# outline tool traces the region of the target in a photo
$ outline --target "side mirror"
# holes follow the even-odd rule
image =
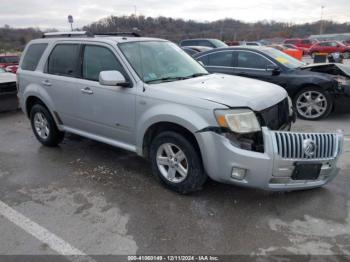
[[[115,86],[130,87],[130,83],[126,81],[125,77],[118,71],[101,71],[99,75],[99,82],[101,85],[110,86]]]
[[[281,71],[280,72],[280,68],[276,65],[275,65],[269,64],[271,65],[267,65],[266,70],[266,71],[271,72],[272,75],[279,75]]]

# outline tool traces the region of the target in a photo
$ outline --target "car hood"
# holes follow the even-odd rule
[[[209,75],[180,81],[164,83],[154,85],[160,90],[172,93],[179,96],[184,95],[187,97],[200,98],[198,99],[206,100],[230,107],[248,107],[255,111],[260,111],[276,104],[287,97],[287,92],[279,86],[266,82],[242,77],[220,74],[211,74]]]
[[[308,69],[312,68],[315,70],[320,69],[320,73],[321,72],[328,74],[327,71],[329,71],[329,74],[333,74],[334,71],[333,70],[334,68],[338,68],[341,72],[342,71],[345,76],[350,77],[350,66],[342,64],[336,63],[322,63],[320,64],[316,64],[308,65],[301,68],[304,69]]]
[[[16,75],[12,73],[0,73],[0,83],[15,82],[16,82]]]

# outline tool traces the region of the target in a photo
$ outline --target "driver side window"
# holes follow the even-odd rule
[[[262,56],[252,52],[239,52],[238,56],[237,67],[243,68],[256,69],[266,69],[268,65],[269,66],[272,65],[273,67],[273,63],[272,63],[268,60]]]
[[[107,48],[100,46],[86,45],[84,49],[83,62],[83,69],[82,71],[84,79],[95,81],[99,81],[99,75],[101,71],[105,71],[116,70],[122,73],[126,77],[122,66],[113,53]]]

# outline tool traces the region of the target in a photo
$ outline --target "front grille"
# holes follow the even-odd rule
[[[318,159],[332,159],[336,157],[338,151],[339,143],[338,134],[311,134],[303,133],[281,132],[274,132],[276,141],[278,155],[285,159],[311,159],[309,160]],[[312,155],[305,153],[304,145],[303,145],[306,140],[311,140],[315,146],[314,150]]]
[[[17,89],[16,82],[10,82],[6,83],[0,83],[0,95],[9,94],[13,94],[17,92]]]
[[[261,119],[260,119],[262,127],[263,126],[267,126],[269,129],[274,130],[280,130],[283,126],[287,124],[289,120],[289,107],[288,98],[286,98],[279,103],[269,108],[265,109],[259,113]]]

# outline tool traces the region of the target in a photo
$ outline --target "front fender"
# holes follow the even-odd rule
[[[143,112],[139,118],[137,122],[137,133],[136,141],[137,153],[142,156],[143,154],[143,143],[144,137],[148,129],[153,125],[162,122],[167,122],[179,125],[185,128],[194,134],[199,130],[209,126],[216,125],[214,115],[212,110],[205,109],[180,105],[176,104],[165,103],[160,105],[154,106]]]

